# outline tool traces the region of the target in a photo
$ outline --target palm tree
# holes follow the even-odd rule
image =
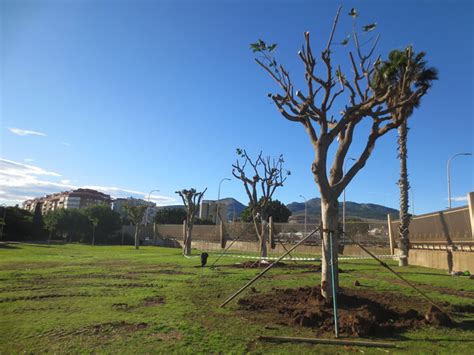
[[[433,81],[438,79],[438,74],[436,69],[432,67],[427,67],[427,63],[424,58],[426,54],[424,51],[414,55],[410,46],[404,51],[395,50],[390,52],[389,59],[380,65],[380,70],[375,77],[374,84],[374,88],[382,90],[392,85],[391,97],[388,101],[389,106],[408,96],[412,93],[412,88],[428,90],[431,86]],[[409,202],[408,192],[410,187],[408,179],[407,162],[407,139],[408,129],[407,120],[420,103],[418,99],[412,106],[405,106],[397,109],[395,115],[396,119],[400,119],[404,122],[398,127],[398,155],[400,162],[400,178],[398,182],[400,193],[400,216],[399,239],[398,246],[401,253],[399,261],[399,266],[408,266],[409,231],[410,217],[408,212]]]

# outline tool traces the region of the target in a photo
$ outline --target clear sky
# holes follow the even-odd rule
[[[265,94],[277,91],[275,84],[254,62],[249,44],[259,38],[279,44],[277,58],[290,69],[297,82],[301,83],[302,69],[296,53],[301,47],[304,31],[311,31],[314,52],[325,45],[337,6],[334,1],[58,1],[1,0],[0,11],[1,100],[0,105],[0,203],[17,203],[23,199],[75,187],[94,186],[115,196],[143,196],[154,188],[153,199],[160,204],[179,203],[175,190],[189,187],[208,188],[205,198],[217,199],[218,182],[225,177],[231,177],[231,165],[236,158],[235,149],[240,146],[255,154],[262,150],[270,155],[284,154],[287,168],[292,172],[285,186],[274,195],[285,203],[320,196],[310,170],[313,152],[303,128],[286,120],[279,114]],[[416,51],[426,51],[429,63],[438,68],[440,77],[410,120],[409,145],[409,175],[417,214],[442,209],[447,206],[446,162],[454,153],[474,151],[473,106],[473,1],[343,1],[343,20],[336,36],[337,40],[345,38],[351,24],[348,12],[354,6],[360,14],[359,25],[376,22],[381,41],[377,50],[384,58],[391,49],[402,49],[411,43]],[[347,199],[356,202],[370,202],[398,208],[396,132],[380,139],[367,165],[347,188]],[[456,200],[474,189],[474,158],[461,156],[452,162],[452,193]],[[222,183],[221,197],[232,196],[247,204],[243,187],[234,180]],[[347,65],[347,57],[335,50],[334,62]],[[357,141],[348,156],[355,155],[359,146]],[[467,203],[455,200],[454,206]]]

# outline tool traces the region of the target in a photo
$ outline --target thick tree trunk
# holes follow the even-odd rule
[[[323,198],[321,200],[321,214],[323,231],[322,250],[322,258],[321,265],[322,263],[321,276],[321,295],[327,299],[332,299],[332,293],[333,285],[331,271],[331,261],[330,236],[332,233],[332,253],[334,261],[334,285],[336,292],[338,289],[339,282],[338,277],[338,265],[337,260],[338,256],[339,234],[338,211],[339,204],[337,200],[338,199],[330,200]]]
[[[138,250],[139,248],[139,240],[138,236],[139,226],[137,222],[135,230],[135,249]]]
[[[409,232],[410,216],[408,212],[409,204],[409,197],[408,192],[410,187],[408,182],[407,161],[407,136],[408,130],[406,120],[398,129],[398,145],[400,164],[400,177],[399,181],[400,197],[400,215],[399,238],[398,246],[400,253],[399,266],[408,266],[409,241]]]
[[[193,226],[187,224],[185,231],[185,240],[183,244],[183,254],[187,256],[190,255],[191,255],[192,237],[192,230]]]

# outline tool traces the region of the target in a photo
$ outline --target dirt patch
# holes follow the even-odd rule
[[[452,305],[451,304],[450,309],[455,312],[466,313],[474,313],[474,304],[467,304],[463,305]]]
[[[69,279],[128,279],[132,280],[137,278],[130,275],[120,274],[114,274],[94,273],[90,273],[92,274],[88,274],[66,275],[62,275],[58,276],[58,278]]]
[[[120,322],[115,322],[105,323],[94,325],[90,327],[84,328],[88,330],[89,334],[98,334],[107,333],[118,330],[123,331],[128,333],[133,332],[144,329],[148,327],[148,323],[143,323],[133,324],[122,321]]]
[[[160,296],[154,296],[152,297],[148,297],[143,300],[142,305],[146,307],[148,307],[166,303],[164,297]]]
[[[0,299],[0,303],[8,302],[21,301],[38,300],[54,298],[71,297],[92,297],[92,295],[87,293],[77,293],[73,294],[47,294],[43,295],[27,296],[23,296],[6,298]]]
[[[431,308],[425,317],[419,310],[428,309],[426,302],[414,297],[409,297],[398,294],[382,293],[366,290],[341,288],[338,297],[338,322],[340,330],[340,334],[348,336],[358,336],[389,335],[409,329],[417,328],[427,324],[437,326],[448,326],[453,325]],[[251,315],[265,314],[267,323],[270,317],[275,323],[291,325],[297,325],[314,328],[317,334],[332,333],[334,328],[332,303],[328,303],[320,294],[320,286],[294,289],[273,289],[272,293],[254,295],[238,300],[241,309],[253,311]]]
[[[119,321],[113,322],[102,323],[94,325],[88,326],[73,330],[68,331],[59,329],[55,329],[41,333],[39,336],[42,337],[51,337],[58,338],[70,336],[85,336],[102,335],[110,333],[121,332],[129,333],[137,331],[144,329],[148,327],[148,323],[130,323],[123,321]]]
[[[156,286],[153,284],[147,283],[149,284],[133,283],[124,283],[126,284],[121,284],[107,285],[111,287],[124,288],[152,288]]]
[[[130,274],[158,274],[177,275],[193,275],[192,273],[188,272],[184,272],[179,270],[169,269],[157,269],[153,270],[149,270],[135,271],[131,271],[127,273]]]

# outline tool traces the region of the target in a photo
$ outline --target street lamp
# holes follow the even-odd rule
[[[343,194],[343,231],[345,234],[346,230],[346,192],[344,187]],[[347,158],[344,163],[343,166],[343,176],[345,173],[346,169],[345,167],[347,163],[349,160],[356,161],[356,159],[354,158]]]
[[[149,206],[151,195],[154,192],[158,192],[161,190],[156,189],[149,191],[147,202],[148,202],[146,210],[145,219],[145,225],[149,224],[148,223],[148,214]]]
[[[220,222],[220,216],[219,212],[220,212],[219,206],[220,202],[220,193],[221,185],[223,181],[230,181],[232,180],[228,178],[224,178],[220,180],[218,190],[218,198],[216,206],[216,219],[215,217],[216,225],[219,222]],[[219,221],[218,220],[219,217]]]
[[[451,210],[451,190],[450,171],[450,166],[451,160],[457,156],[472,156],[472,153],[457,153],[450,157],[447,162],[447,175],[448,193],[448,201],[449,207]]]
[[[306,237],[307,229],[307,200],[303,195],[299,195],[299,197],[303,198],[305,202],[305,211],[304,228],[304,233]]]

